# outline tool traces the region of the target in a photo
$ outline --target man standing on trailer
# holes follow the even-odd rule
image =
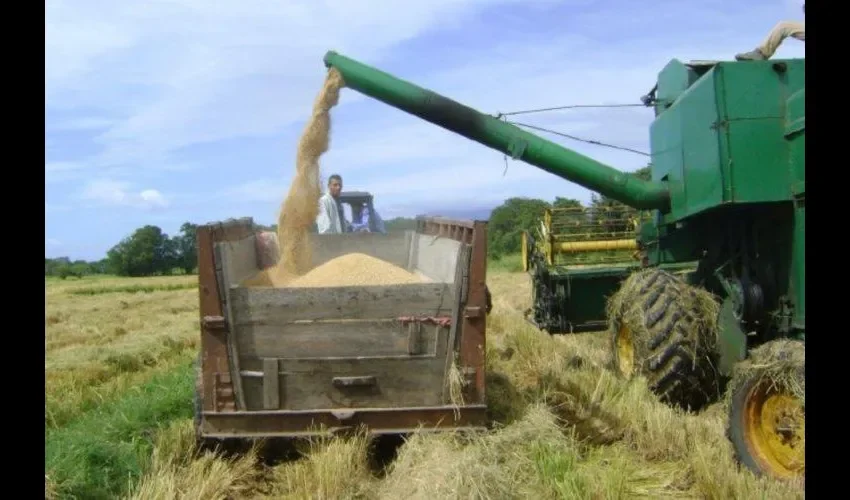
[[[316,222],[319,234],[334,234],[338,233],[349,232],[349,225],[344,216],[344,211],[340,202],[339,197],[343,184],[341,176],[337,174],[334,174],[329,177],[328,184],[328,191],[319,199],[319,211]]]
[[[773,28],[761,45],[751,52],[737,54],[736,59],[740,61],[745,60],[766,60],[773,56],[773,55],[784,40],[789,36],[798,40],[805,42],[805,23],[797,21],[782,21]],[[805,4],[804,2],[802,8],[805,16]]]

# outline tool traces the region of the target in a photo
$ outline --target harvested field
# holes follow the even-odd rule
[[[266,466],[250,454],[234,457],[193,454],[191,434],[192,360],[197,352],[197,290],[85,295],[66,293],[74,286],[95,286],[95,280],[70,283],[48,282],[46,393],[46,439],[46,498],[466,498],[805,498],[803,485],[758,478],[736,466],[725,433],[725,413],[721,402],[693,416],[657,403],[642,380],[625,383],[606,370],[608,337],[601,333],[552,338],[535,331],[520,315],[530,300],[530,285],[525,274],[503,270],[517,267],[507,256],[488,271],[488,281],[495,307],[488,320],[488,398],[495,429],[474,437],[413,435],[384,472],[370,465],[370,443],[362,437],[319,439],[305,450],[304,458]],[[152,285],[156,280],[114,280],[109,286]]]
[[[144,437],[154,435],[159,424],[172,418],[191,419],[191,365],[199,347],[197,275],[176,277],[128,279],[118,278],[85,278],[81,280],[46,280],[45,427],[45,459],[46,493],[53,491],[49,498],[109,498],[122,493],[128,480],[140,477],[149,449]],[[108,293],[76,294],[80,288],[113,290]]]

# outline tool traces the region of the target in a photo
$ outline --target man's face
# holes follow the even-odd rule
[[[328,185],[329,191],[332,197],[337,198],[342,190],[342,182],[337,179],[331,179]]]

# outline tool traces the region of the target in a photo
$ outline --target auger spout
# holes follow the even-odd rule
[[[643,180],[632,175],[615,169],[590,158],[438,94],[331,51],[324,56],[324,62],[327,67],[336,69],[341,75],[347,87],[503,153],[638,209],[659,209],[663,211],[669,207],[669,192],[665,183]]]

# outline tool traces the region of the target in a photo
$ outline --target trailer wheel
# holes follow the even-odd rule
[[[609,326],[612,336],[612,358],[614,370],[628,380],[640,374],[647,378],[649,389],[665,403],[693,411],[697,411],[718,398],[720,394],[719,383],[720,379],[714,367],[717,359],[715,346],[716,302],[705,292],[694,289],[673,274],[659,269],[648,269],[634,274],[628,278],[609,303]]]
[[[805,348],[802,342],[790,340],[780,340],[767,343],[754,350],[750,360],[740,363],[733,377],[730,393],[728,437],[732,443],[738,461],[756,474],[781,479],[792,479],[805,475]]]

